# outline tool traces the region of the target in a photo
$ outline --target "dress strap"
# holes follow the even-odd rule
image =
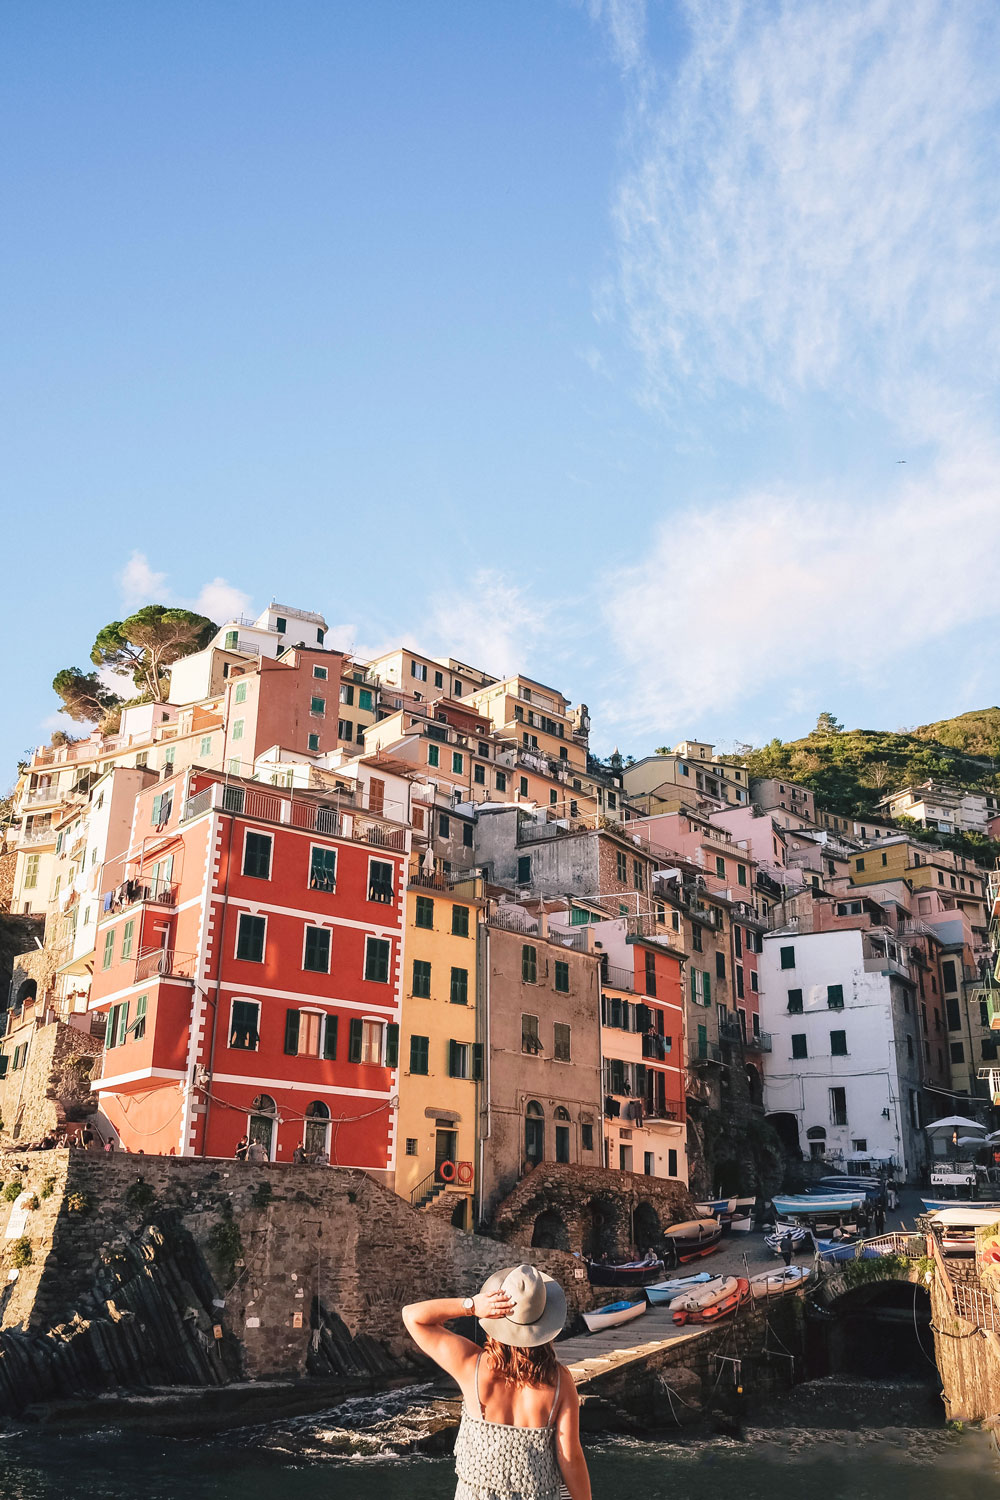
[[[480,1369],[484,1352],[480,1351],[477,1359],[475,1375],[475,1390],[476,1398],[480,1411],[480,1416],[484,1421],[486,1416],[485,1405],[480,1394]]]
[[[557,1372],[557,1380],[552,1405],[546,1426],[550,1428],[553,1427],[559,1400],[561,1389],[561,1373],[562,1367],[560,1366]]]

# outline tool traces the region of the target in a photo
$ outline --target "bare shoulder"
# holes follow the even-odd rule
[[[560,1382],[560,1405],[567,1410],[578,1410],[580,1402],[578,1390],[574,1379],[569,1369],[564,1365],[560,1364],[559,1376]]]

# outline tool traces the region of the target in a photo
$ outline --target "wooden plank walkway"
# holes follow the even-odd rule
[[[578,1386],[616,1367],[643,1359],[669,1345],[679,1344],[702,1337],[717,1325],[678,1326],[673,1323],[669,1306],[651,1307],[634,1322],[591,1334],[586,1334],[560,1342],[556,1347],[559,1359],[570,1371]]]

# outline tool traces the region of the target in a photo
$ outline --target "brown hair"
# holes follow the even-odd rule
[[[551,1342],[539,1346],[522,1348],[505,1344],[487,1335],[484,1353],[491,1368],[507,1386],[543,1387],[556,1385],[558,1378],[558,1362]]]

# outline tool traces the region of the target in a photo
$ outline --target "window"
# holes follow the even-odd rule
[[[206,735],[201,738],[200,743],[200,750],[199,752],[201,756],[207,756],[211,754],[212,748],[212,739],[211,735]]]
[[[468,1001],[468,970],[464,968],[452,967],[450,982],[450,1004],[467,1005]]]
[[[743,886],[747,886],[747,868],[743,865],[737,865],[737,880],[739,885]]]
[[[945,1005],[948,1031],[962,1030],[961,1014],[958,999],[953,996],[946,998]]]
[[[360,689],[358,695],[358,706],[360,711],[369,712],[373,711],[373,696],[371,690],[367,689]]]
[[[312,846],[310,853],[310,866],[309,885],[311,889],[333,892],[336,886],[337,853],[335,849]]]
[[[832,1124],[843,1126],[847,1124],[846,1089],[842,1087],[829,1088],[830,1119]]]
[[[440,753],[439,746],[435,744],[429,744],[427,754],[428,765],[435,768],[439,767],[440,763]]]
[[[132,957],[135,924],[134,918],[128,920],[124,926],[122,935],[121,958],[124,962]]]
[[[847,1056],[847,1044],[846,1031],[840,1030],[835,1030],[830,1032],[831,1050],[831,1056]]]
[[[247,692],[247,684],[245,680],[240,680],[235,686],[233,698],[234,704],[240,704],[246,702]]]
[[[865,869],[865,862],[864,858],[858,858],[856,862],[856,870],[862,873]]]
[[[330,967],[331,932],[326,928],[311,926],[306,926],[303,962],[303,969],[314,972],[329,973]]]
[[[501,771],[497,771],[495,775],[496,785],[496,791],[505,792],[507,788],[507,776],[505,772]]]
[[[320,749],[319,736],[317,733],[310,733],[307,737],[307,744],[308,750],[314,752]]]
[[[726,879],[726,870],[725,859],[720,856],[716,856],[715,863],[717,878]]]
[[[450,837],[450,816],[441,812],[438,819],[438,831],[441,838],[446,839]]]
[[[793,1059],[804,1059],[808,1057],[807,1042],[806,1034],[791,1034],[792,1056]]]
[[[393,867],[391,863],[372,859],[369,864],[369,875],[368,900],[385,904],[391,904],[393,899]]]
[[[964,1046],[962,1042],[952,1042],[950,1045],[950,1055],[952,1063],[964,1063]]]
[[[411,1035],[410,1042],[410,1051],[409,1070],[411,1074],[428,1075],[429,1048],[429,1038],[425,1036]]]
[[[366,980],[381,983],[389,983],[389,968],[391,949],[391,944],[389,940],[366,937],[366,943],[364,976]]]
[[[313,665],[312,674],[314,679],[325,681],[328,680],[328,670],[325,666]]]
[[[948,960],[942,964],[942,980],[945,991],[957,990],[956,965],[954,961]]]
[[[536,1164],[544,1158],[544,1112],[541,1105],[536,1101],[529,1101],[526,1106],[525,1131],[525,1155],[532,1164]]]
[[[527,777],[521,776],[519,783],[520,795],[526,798],[529,794],[529,786]]]
[[[908,1058],[912,1059],[914,1055],[913,1040],[911,1035],[907,1034],[906,1039]]]
[[[282,634],[286,633],[287,629],[287,619],[283,617],[276,617],[275,624],[275,629],[277,633]]]
[[[570,971],[569,962],[556,960],[554,966],[554,979],[556,992],[568,993],[570,988]]]
[[[593,1137],[593,1124],[581,1124],[581,1150],[587,1152],[592,1152],[594,1148]]]
[[[794,946],[786,946],[780,948],[780,966],[782,970],[791,969],[795,967],[795,951]]]
[[[643,891],[644,887],[644,873],[642,863],[637,859],[633,859],[633,888],[638,891]]]
[[[232,741],[237,741],[242,740],[244,734],[245,720],[239,719],[234,721],[232,733]]]
[[[839,984],[827,985],[827,999],[828,1007],[832,1009],[842,1009],[844,1006],[844,1001],[843,986]]]
[[[418,1143],[417,1138],[410,1138],[408,1136],[405,1140],[405,1154],[408,1156],[418,1156]]]
[[[522,1013],[521,1020],[521,1050],[525,1053],[536,1054],[541,1050],[541,1046],[538,1031],[538,1016]]]
[[[464,766],[464,755],[460,752],[452,751],[452,770],[454,774],[462,774]]]
[[[644,1174],[651,1176],[655,1175],[655,1157],[653,1152],[644,1152]]]
[[[270,835],[256,833],[248,831],[245,836],[242,871],[243,875],[263,879],[270,879],[272,840]]]
[[[235,955],[237,959],[254,962],[264,962],[266,918],[240,912],[238,918],[236,950]]]
[[[673,1177],[677,1177],[677,1152],[675,1148],[668,1148],[668,1176]]]
[[[443,673],[440,671],[435,671],[434,676],[434,686],[437,688],[443,688]]]
[[[105,1041],[106,1047],[110,1049],[123,1045],[127,1038],[128,1028],[129,1006],[128,1002],[123,1002],[113,1006],[109,1009]],[[28,1048],[26,1043],[22,1053],[21,1066]],[[15,1061],[15,1069],[19,1064]]]
[[[115,930],[112,928],[105,933],[102,963],[102,968],[106,970],[111,967],[114,956]]]
[[[171,790],[166,792],[155,795],[153,799],[152,815],[151,820],[154,825],[159,826],[166,824],[169,820],[172,808],[173,792]]]
[[[417,896],[415,904],[415,927],[432,930],[434,925],[434,902],[432,898]]]
[[[627,880],[628,870],[627,857],[625,853],[620,850],[616,852],[616,870],[617,878],[620,883],[625,883]]]
[[[735,957],[738,959],[742,957],[743,950],[742,929],[738,925],[734,925],[733,929],[734,947]]]
[[[148,1001],[148,996],[144,994],[137,997],[136,1004],[135,1019],[130,1029],[132,1040],[140,1040],[144,1038],[146,1031],[146,1020]]]
[[[726,973],[725,956],[718,951],[715,956],[715,963],[716,977],[720,979],[725,979]]]
[[[313,696],[310,700],[310,714],[318,716],[325,716],[326,701],[323,697]]]
[[[428,670],[427,665],[411,660],[411,677],[418,681],[426,682],[428,677]]]
[[[236,650],[238,647],[238,631],[234,630],[226,632],[224,639],[224,649],[231,650]]]
[[[451,1078],[467,1079],[471,1077],[471,1045],[452,1039],[449,1043],[448,1073]]]
[[[554,1112],[555,1118],[555,1153],[557,1162],[568,1164],[570,1160],[570,1127],[568,1123],[569,1117],[568,1112],[563,1106],[558,1106]]]
[[[750,974],[751,988],[752,993],[759,993],[759,987],[758,974],[756,970],[751,970]]]
[[[554,1039],[553,1056],[555,1060],[567,1062],[571,1061],[571,1028],[568,1024],[560,1023],[554,1023]]]
[[[535,947],[531,945],[522,945],[522,981],[526,983],[537,983],[537,952]]]
[[[462,906],[452,906],[452,923],[451,930],[453,935],[464,937],[469,937],[469,908]]]
[[[703,949],[702,931],[700,926],[697,922],[693,922],[691,931],[692,945],[693,951],[701,953]]]
[[[800,989],[791,989],[787,991],[788,997],[788,1014],[803,1014],[803,991]]]
[[[354,735],[354,724],[352,720],[338,719],[338,738],[348,741],[353,741]]]
[[[743,967],[738,965],[735,967],[736,987],[737,998],[744,998],[745,994],[744,973]]]

